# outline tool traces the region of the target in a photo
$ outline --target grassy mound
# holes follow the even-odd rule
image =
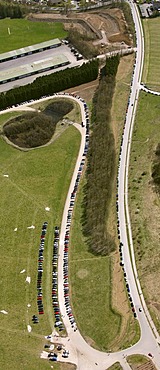
[[[54,133],[56,128],[56,124],[67,114],[73,109],[73,103],[66,101],[59,100],[54,102],[53,102],[47,106],[43,112],[28,112],[11,120],[4,125],[3,130],[3,134],[12,142],[20,147],[25,148],[31,148],[40,146],[46,144],[50,140]]]

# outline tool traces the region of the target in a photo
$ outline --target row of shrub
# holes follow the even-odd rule
[[[13,5],[15,4],[1,3],[0,4],[0,19],[2,19],[8,17],[12,19],[15,18],[22,18],[23,16],[23,12],[21,7],[17,4]]]
[[[116,156],[115,149],[115,143],[111,125],[111,109],[112,101],[115,85],[115,78],[119,62],[119,55],[106,60],[106,65],[103,69],[99,85],[93,99],[93,107],[91,120],[92,126],[92,133],[90,141],[90,145],[88,155],[88,161],[86,177],[86,182],[84,200],[84,213],[83,217],[84,221],[84,234],[88,237],[89,247],[90,251],[95,254],[107,255],[115,249],[115,243],[107,229],[107,221],[112,192],[113,181],[115,177],[115,160]]]
[[[68,68],[52,74],[44,76],[38,78],[30,84],[16,88],[0,94],[0,109],[4,109],[10,106],[34,99],[38,99],[45,95],[46,96],[51,95],[57,92],[59,92],[72,87],[80,85],[84,83],[87,83],[96,79],[98,75],[98,60],[92,60],[87,63],[83,63],[83,65],[79,67]]]

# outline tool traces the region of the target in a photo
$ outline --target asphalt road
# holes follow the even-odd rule
[[[127,114],[123,139],[123,143],[118,177],[119,182],[118,191],[119,210],[118,215],[120,223],[120,237],[124,245],[123,250],[124,267],[127,274],[127,279],[130,289],[130,294],[133,299],[137,314],[141,330],[141,339],[138,344],[132,347],[134,351],[136,347],[137,353],[141,352],[142,353],[152,353],[154,357],[154,361],[158,370],[160,367],[160,354],[158,342],[159,342],[159,335],[156,329],[146,306],[145,302],[138,277],[135,260],[130,219],[128,205],[128,171],[130,151],[132,134],[134,121],[139,93],[141,87],[140,84],[142,73],[144,54],[144,42],[143,31],[137,8],[134,3],[130,2],[136,30],[137,40],[137,54],[135,68],[134,70],[132,86]],[[142,313],[139,312],[139,307],[142,307]],[[131,264],[130,253],[132,258],[132,262]],[[129,244],[128,241],[128,236],[129,234]]]

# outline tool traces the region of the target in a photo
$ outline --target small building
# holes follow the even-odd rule
[[[61,41],[57,38],[55,39],[49,40],[44,42],[29,46],[15,50],[1,54],[0,55],[0,63],[8,61],[14,59],[29,55],[53,48],[55,48],[61,46]]]
[[[2,84],[20,79],[44,72],[61,67],[66,66],[70,63],[68,59],[65,55],[61,54],[58,55],[54,57],[34,62],[32,64],[28,64],[13,68],[11,68],[5,71],[0,72],[0,84]]]

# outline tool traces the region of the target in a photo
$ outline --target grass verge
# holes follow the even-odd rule
[[[145,60],[143,74],[143,80],[147,85],[147,87],[149,87],[154,90],[160,91],[160,79],[159,66],[160,44],[159,33],[160,35],[160,18],[156,17],[158,18],[147,19],[143,20],[143,24],[145,40]]]
[[[114,311],[111,304],[111,276],[110,272],[111,264],[111,260],[109,256],[101,257],[96,257],[88,251],[85,239],[82,232],[81,218],[83,217],[83,191],[84,179],[80,185],[78,197],[73,218],[73,226],[71,234],[71,249],[69,263],[70,272],[71,294],[73,311],[80,330],[87,341],[93,346],[102,350],[110,350],[110,344],[118,334],[121,322],[121,318],[119,314]]]
[[[154,366],[152,361],[150,359],[143,355],[132,355],[127,357],[127,361],[131,367],[132,370],[144,370],[142,369],[149,370],[156,370],[155,366]]]
[[[0,359],[1,369],[46,369],[50,367],[49,363],[39,358],[44,342],[44,335],[50,334],[53,328],[54,322],[53,312],[51,302],[51,268],[52,254],[53,228],[56,224],[60,225],[63,209],[65,199],[79,149],[80,139],[80,134],[74,127],[70,127],[54,143],[49,146],[25,153],[17,150],[10,146],[0,139],[1,162],[0,167],[1,178],[0,193],[0,215],[3,225],[3,229],[0,236],[1,256],[3,261],[0,272],[1,300],[1,308],[7,311],[8,315],[1,314],[1,344]],[[36,288],[38,259],[38,251],[40,240],[41,228],[43,221],[48,221],[48,227],[45,244],[44,257],[43,295],[44,313],[40,318],[40,323],[34,327],[31,320],[33,314],[37,314],[37,304],[36,300],[37,292]],[[25,281],[27,276],[31,276],[31,283],[29,284]],[[27,325],[31,325],[32,330],[29,334],[27,330]],[[35,225],[35,230],[27,229],[31,225]],[[45,211],[45,206],[50,207],[50,212]],[[56,364],[56,369],[61,369],[61,364]],[[25,273],[19,274],[23,269],[25,269]],[[8,178],[2,175],[8,174]],[[32,307],[27,307],[29,303]],[[17,227],[17,231],[13,230]]]
[[[32,22],[26,19],[12,19],[6,18],[1,20],[1,30],[0,37],[1,53],[2,53],[21,48],[43,42],[51,39],[58,38],[66,38],[67,33],[64,29],[62,24],[58,22]],[[8,27],[10,30],[10,35],[8,32]]]
[[[159,197],[155,190],[152,179],[152,164],[155,157],[155,152],[157,145],[160,141],[160,134],[159,125],[160,121],[159,116],[160,97],[141,92],[136,116],[133,134],[131,150],[129,174],[129,203],[134,247],[137,267],[139,277],[145,298],[147,304],[159,332],[160,332],[160,315],[159,282],[160,274],[159,235],[160,221],[159,217],[160,203]]]
[[[106,369],[109,370],[123,370],[123,369],[119,362],[117,362],[108,368]]]

